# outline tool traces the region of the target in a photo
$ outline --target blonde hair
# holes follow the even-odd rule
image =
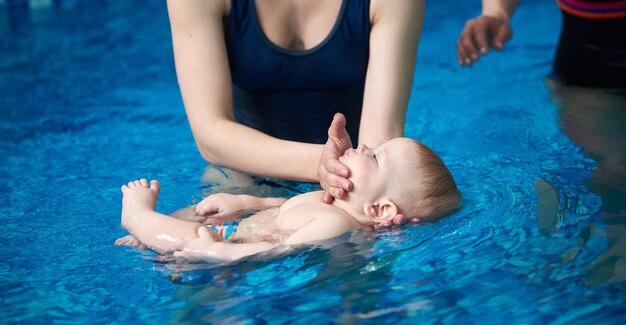
[[[425,145],[417,141],[409,139],[412,144],[413,148],[405,159],[406,167],[409,172],[398,175],[395,181],[400,185],[394,196],[394,201],[402,214],[409,219],[418,218],[423,221],[435,221],[455,211],[460,206],[460,194],[451,173],[438,155]]]

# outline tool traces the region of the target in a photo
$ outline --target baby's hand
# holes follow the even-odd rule
[[[191,240],[187,241],[182,249],[176,251],[173,255],[176,257],[182,257],[188,259],[194,260],[196,259],[201,260],[210,259],[214,255],[211,250],[212,247],[215,242],[214,238],[210,235],[206,227],[200,227],[198,230],[198,238]]]
[[[244,205],[240,196],[223,193],[219,193],[208,196],[195,206],[195,210],[196,214],[206,218],[204,223],[209,224],[216,224],[218,225],[235,219],[245,212]]]

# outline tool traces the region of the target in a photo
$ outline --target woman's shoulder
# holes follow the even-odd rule
[[[191,1],[169,0],[167,2],[168,10],[170,15],[179,13],[196,14],[201,14],[207,17],[213,17],[217,16],[226,17],[230,13],[231,0],[197,0]]]
[[[413,13],[417,14],[424,4],[424,0],[396,0],[392,1],[384,0],[370,0],[370,19],[372,24],[385,17],[391,16],[389,19],[399,18],[398,15],[404,15]]]
[[[222,2],[222,13],[224,17],[228,17],[230,15],[231,5],[232,1],[237,1],[235,0],[218,0],[218,1]]]

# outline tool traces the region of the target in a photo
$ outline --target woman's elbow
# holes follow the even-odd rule
[[[204,160],[208,163],[214,165],[214,166],[223,167],[223,163],[222,159],[220,159],[219,155],[216,154],[215,151],[208,148],[205,148],[199,147],[199,151],[203,159]]]
[[[222,121],[218,119],[212,119],[212,126],[210,130],[196,128],[192,127],[193,135],[199,152],[204,161],[213,165],[223,167],[223,164],[227,163],[223,154],[228,152],[228,145],[224,143],[223,138],[220,134],[228,134],[229,130],[222,127]]]

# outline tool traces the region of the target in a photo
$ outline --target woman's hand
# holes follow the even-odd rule
[[[219,193],[208,196],[195,206],[195,210],[196,214],[204,218],[204,223],[218,225],[235,219],[246,211],[244,202],[240,196],[223,193]]]
[[[323,201],[326,203],[332,203],[335,198],[342,198],[348,192],[352,190],[352,183],[347,179],[350,175],[350,170],[343,164],[338,159],[347,149],[352,148],[352,142],[345,128],[346,124],[346,120],[342,113],[336,113],[327,133],[329,137],[320,157],[317,168],[317,174],[320,184],[325,191]]]
[[[461,66],[470,66],[478,60],[480,55],[487,55],[490,46],[498,50],[502,50],[505,44],[512,36],[512,31],[509,19],[503,17],[499,17],[486,15],[482,15],[476,18],[468,20],[456,43],[457,51],[457,57]]]

